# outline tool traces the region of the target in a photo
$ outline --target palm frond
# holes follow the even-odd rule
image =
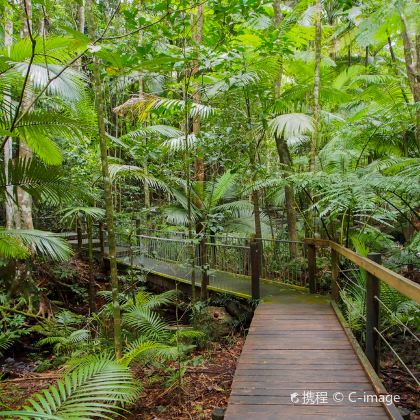
[[[169,329],[167,325],[158,314],[153,312],[149,309],[141,306],[134,306],[123,314],[123,323],[136,330],[149,339],[164,342],[169,336]]]
[[[63,114],[58,112],[41,110],[36,110],[26,114],[18,123],[15,130],[28,146],[30,146],[34,153],[47,164],[56,165],[62,163],[62,155],[58,145],[53,141],[56,139],[77,138],[81,138],[83,127],[80,120]]]
[[[9,161],[7,175],[3,167],[0,171],[0,189],[6,189],[6,187],[19,187],[26,191],[34,198],[47,203],[56,205],[63,201],[67,201],[74,198],[74,192],[72,187],[64,177],[64,173],[60,167],[47,165],[35,158],[18,158]]]
[[[213,207],[217,205],[222,199],[227,197],[227,196],[231,191],[235,184],[235,180],[237,179],[237,175],[229,171],[227,171],[221,176],[217,179],[213,185],[209,185],[206,189],[207,189],[208,203],[207,202],[208,207]]]
[[[5,258],[24,258],[29,256],[33,250],[38,255],[46,257],[54,260],[63,261],[69,258],[72,253],[71,249],[67,242],[58,235],[50,232],[38,230],[23,230],[19,229],[11,230],[13,229],[7,230],[0,228],[0,255]]]
[[[152,125],[154,126],[149,126],[137,129],[126,134],[120,137],[120,140],[130,139],[133,140],[140,140],[146,137],[146,136],[155,134],[160,135],[164,137],[177,137],[182,136],[182,131],[174,127],[165,125]]]
[[[176,290],[171,290],[158,294],[152,294],[144,290],[140,290],[135,297],[135,303],[129,301],[126,307],[129,312],[132,309],[136,306],[140,306],[147,309],[152,310],[157,308],[163,306],[173,303],[177,295]]]
[[[149,340],[145,340],[144,338],[140,338],[135,340],[128,345],[122,357],[119,362],[125,366],[129,366],[135,360],[140,358],[147,359],[151,357],[165,360],[169,360],[177,358],[178,352],[177,347],[172,346]]]
[[[313,130],[313,122],[311,117],[305,114],[299,113],[292,113],[280,115],[274,118],[269,122],[269,126],[273,134],[274,134],[280,137],[288,138],[304,134],[311,133]]]
[[[84,95],[84,79],[83,75],[74,69],[68,68],[62,72],[63,67],[55,64],[33,63],[31,67],[30,76],[30,80],[33,88],[37,89],[41,89],[48,85],[47,93],[51,95],[55,95],[70,101],[77,101]],[[25,62],[20,62],[18,63],[13,63],[15,69],[23,75],[25,75],[29,64]],[[61,71],[61,75],[51,82],[49,82],[50,79],[56,77]]]
[[[162,180],[158,179],[152,175],[146,172],[143,168],[133,165],[113,164],[109,164],[109,171],[111,178],[123,177],[132,178],[139,180],[142,182],[147,184],[152,187],[169,191],[170,189],[166,183]]]
[[[76,219],[81,217],[96,221],[103,219],[105,216],[105,210],[97,207],[71,207],[69,208],[64,208],[59,212],[63,214],[61,219],[62,221],[71,225],[74,224]]]
[[[194,135],[196,134],[188,134],[186,137],[185,135],[165,140],[162,144],[164,147],[168,147],[170,150],[175,151],[183,151],[189,149],[195,148],[198,141],[198,138]]]
[[[90,363],[80,367],[68,374],[54,385],[30,398],[23,408],[17,411],[1,412],[0,416],[5,417],[16,416],[20,418],[40,418],[54,420],[74,419],[79,420],[90,418],[101,418],[108,419],[112,415],[119,415],[123,406],[131,402],[137,395],[137,389],[130,371],[127,367],[112,360],[110,356],[99,356]]]
[[[113,109],[114,112],[120,115],[130,115],[138,118],[142,121],[146,119],[154,109],[163,112],[185,112],[186,109],[191,118],[199,116],[204,119],[214,114],[215,112],[214,108],[207,105],[190,101],[184,101],[177,99],[169,99],[145,93],[139,96],[130,98],[129,100]]]

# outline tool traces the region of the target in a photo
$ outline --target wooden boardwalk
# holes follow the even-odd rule
[[[375,394],[374,389],[333,309],[329,304],[293,303],[288,302],[284,304],[261,304],[256,310],[236,371],[225,417],[226,420],[241,420],[314,419],[322,419],[389,418],[383,406],[378,402],[363,402],[363,396]],[[354,392],[350,397],[358,402],[349,402],[349,392]],[[291,401],[293,393],[296,404]]]

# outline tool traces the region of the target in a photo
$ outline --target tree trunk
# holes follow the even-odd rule
[[[298,236],[297,233],[297,220],[294,196],[294,191],[292,186],[285,186],[285,198],[288,232],[288,239],[291,241],[297,241]],[[280,162],[290,171],[292,167],[292,159],[285,139],[275,135],[276,146]],[[283,70],[282,62],[284,58],[280,57],[280,64],[277,78],[275,84],[275,98],[278,99],[281,95],[281,90]],[[274,17],[274,21],[277,28],[280,26],[283,16],[281,12],[280,4],[280,0],[274,0],[273,3]],[[289,246],[289,250],[292,257],[297,257],[297,246],[295,242],[291,242]]]
[[[405,16],[401,13],[401,19],[403,23],[402,40],[403,38],[404,55],[409,85],[415,103],[420,103],[420,34],[414,33],[414,42],[410,37]],[[416,143],[419,152],[420,150],[420,107],[417,106],[416,113]]]
[[[399,80],[399,84],[405,103],[408,104],[409,100],[406,92],[404,86],[403,82],[399,76],[399,72],[396,62],[397,64],[396,58],[393,47],[391,38],[388,35],[387,41],[389,48],[391,59],[393,71],[398,78]]]
[[[20,228],[20,215],[14,201],[14,190],[13,186],[9,185],[6,188],[5,210],[6,212],[6,229]],[[13,157],[13,140],[10,136],[5,143],[4,150],[4,164],[6,180],[8,179],[8,166]],[[4,45],[6,48],[9,55],[13,39],[13,20],[8,18],[5,25],[4,40]],[[10,92],[4,92],[4,107],[9,110],[11,101]],[[11,13],[10,9],[7,13]]]
[[[32,197],[24,190],[18,187],[17,192],[18,203],[21,216],[21,224],[23,229],[33,229],[32,206]],[[22,6],[24,21],[21,32],[21,37],[26,38],[29,34],[32,28],[32,7],[31,0],[22,0]],[[32,150],[21,139],[19,146],[19,157],[29,159],[31,159],[33,155]],[[26,112],[31,101],[29,95],[27,88],[22,99],[22,112]]]
[[[80,5],[78,11],[78,31],[82,33],[86,32],[85,31],[85,0],[81,0]]]
[[[89,288],[88,292],[89,298],[89,306],[91,314],[96,312],[96,292],[94,275],[93,264],[93,231],[92,220],[88,215],[87,220],[87,225],[88,247],[88,251],[89,273]]]
[[[195,169],[196,191],[200,201],[196,203],[200,209],[204,198],[205,169],[203,151],[199,145],[197,148],[197,153],[195,163]],[[192,26],[192,38],[195,44],[197,54],[199,51],[199,47],[202,42],[202,36],[204,17],[204,4],[200,4],[197,9],[196,19],[194,15],[191,16]],[[198,135],[201,127],[200,116],[194,116],[192,124],[192,131],[194,135]],[[193,86],[196,90],[193,94],[193,100],[196,104],[201,102],[201,94],[198,86]],[[193,64],[192,75],[196,74],[199,69],[199,61],[195,60]],[[197,224],[197,228],[201,230],[196,233],[201,233],[203,225],[201,221]]]
[[[201,300],[208,300],[208,290],[207,288],[209,281],[207,266],[207,251],[205,229],[205,220],[198,220],[196,224],[196,233],[203,235],[199,248],[199,264],[201,267],[202,276],[201,283]],[[199,145],[197,147],[195,163],[195,181],[196,191],[198,198],[195,202],[196,207],[202,210],[204,201],[205,168],[203,148]],[[197,8],[197,15],[191,14],[192,39],[195,45],[196,53],[199,54],[199,48],[202,42],[204,17],[204,4],[200,4]],[[201,126],[200,116],[196,115],[193,119],[192,124],[192,131],[195,136],[198,136]],[[198,85],[194,86],[193,101],[196,103],[201,103],[201,93]],[[192,75],[195,75],[199,70],[199,60],[194,60],[193,64]]]
[[[78,9],[78,18],[77,27],[78,31],[82,33],[83,35],[85,32],[85,0],[81,0],[80,5]],[[82,58],[80,58],[76,63],[76,64],[78,71],[82,71]]]
[[[122,354],[121,319],[121,312],[118,298],[119,294],[119,285],[117,269],[116,252],[116,241],[114,227],[114,221],[112,199],[112,187],[108,165],[107,146],[104,115],[102,88],[98,60],[95,56],[93,59],[93,88],[95,96],[95,104],[97,113],[98,125],[98,133],[100,148],[102,172],[104,187],[104,194],[107,226],[108,230],[108,240],[110,268],[113,308],[114,336],[115,353],[117,359],[121,358]],[[95,30],[94,13],[92,0],[87,0],[89,37],[95,39]]]
[[[297,227],[297,218],[296,213],[295,204],[294,190],[292,186],[285,186],[285,197],[286,209],[288,232],[288,237],[289,241],[292,241],[289,246],[290,253],[292,257],[297,257],[297,246],[296,241],[298,240]],[[290,153],[287,146],[285,139],[276,135],[275,137],[277,149],[279,157],[280,163],[284,165],[286,168],[291,169],[292,163]]]
[[[315,168],[315,162],[317,154],[317,150],[319,145],[320,123],[320,106],[319,102],[320,80],[321,54],[321,40],[322,35],[321,18],[321,0],[316,0],[315,36],[315,65],[314,78],[313,101],[313,112],[314,128],[312,137],[310,159],[310,169],[312,172]]]
[[[144,207],[148,209],[151,207],[151,198],[149,184],[146,182],[144,182],[143,190],[144,192]],[[144,90],[143,82],[143,78],[141,75],[138,80],[139,86],[139,96],[142,97]],[[148,175],[148,159],[147,154],[143,160],[143,168],[145,175]],[[139,33],[139,46],[141,47],[143,39],[143,34],[141,30]],[[142,12],[143,1],[141,0],[139,2],[139,11]],[[147,133],[145,139],[145,143],[147,146]]]

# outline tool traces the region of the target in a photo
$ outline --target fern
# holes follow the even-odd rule
[[[21,410],[0,413],[2,417],[16,416],[20,418],[38,418],[56,420],[99,418],[107,418],[111,415],[119,416],[122,408],[134,400],[138,393],[138,389],[128,368],[114,361],[108,356],[97,356],[89,363],[79,367],[67,375],[56,384],[30,398]]]
[[[4,352],[10,348],[20,336],[22,334],[12,333],[14,332],[9,332],[3,333],[5,332],[0,332],[0,356],[3,356]]]
[[[126,366],[130,365],[134,361],[141,357],[144,361],[151,357],[155,359],[155,358],[159,358],[165,360],[173,360],[177,358],[179,354],[178,348],[176,346],[172,346],[149,340],[143,338],[139,338],[128,345],[123,355],[123,356],[119,362]]]
[[[87,343],[90,338],[90,331],[85,329],[79,329],[81,330],[76,330],[67,335],[59,336],[52,336],[46,337],[38,341],[37,345],[41,346],[46,345],[52,345],[55,352],[66,351],[72,351],[76,347],[82,343]]]
[[[163,342],[169,338],[170,332],[168,325],[162,320],[160,316],[149,309],[135,306],[123,314],[123,323],[128,326],[136,330],[148,338],[156,341]]]

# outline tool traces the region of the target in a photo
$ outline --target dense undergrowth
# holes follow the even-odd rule
[[[215,298],[213,305],[192,304],[188,298],[175,290],[154,294],[146,290],[141,276],[133,283],[132,274],[128,283],[123,276],[120,281],[128,287],[122,290],[119,297],[122,311],[122,328],[124,340],[124,352],[118,361],[113,355],[113,343],[110,294],[106,289],[105,274],[99,270],[95,272],[99,288],[97,299],[97,312],[90,314],[87,302],[88,264],[74,257],[68,264],[46,268],[43,262],[33,268],[44,288],[58,291],[42,298],[40,305],[49,309],[46,313],[36,313],[22,304],[25,298],[7,295],[3,289],[1,312],[2,331],[0,335],[3,385],[0,400],[3,416],[13,415],[13,408],[24,407],[14,415],[30,417],[36,412],[68,418],[80,410],[80,416],[97,416],[112,412],[126,415],[123,410],[139,410],[144,393],[157,386],[161,394],[185,401],[186,396],[185,383],[191,389],[191,371],[212,362],[212,357],[223,358],[221,352],[227,352],[240,338],[250,319],[251,308],[227,296]],[[44,381],[52,381],[50,387],[23,403],[33,389],[19,390],[19,382],[25,378],[37,390]],[[236,361],[231,359],[225,389],[216,391],[216,400],[210,404],[225,403]],[[240,318],[231,317],[224,308],[232,306],[243,313]],[[150,405],[150,398],[147,412],[154,411],[156,407]],[[209,404],[205,397],[200,404]]]

